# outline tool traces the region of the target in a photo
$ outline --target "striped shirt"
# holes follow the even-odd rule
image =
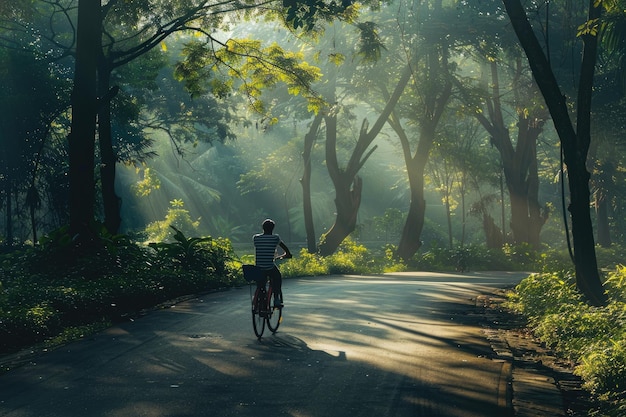
[[[253,236],[253,240],[255,248],[255,253],[256,265],[260,268],[266,270],[273,268],[275,266],[274,261],[275,251],[281,240],[279,236],[275,234],[257,234]]]

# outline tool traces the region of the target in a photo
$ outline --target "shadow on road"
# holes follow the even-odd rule
[[[490,359],[492,352],[480,332],[481,316],[475,313],[474,301],[476,294],[513,281],[489,275],[458,275],[434,276],[396,274],[387,276],[313,278],[285,281],[286,304],[285,319],[278,333],[257,340],[252,331],[248,299],[241,290],[212,294],[153,313],[139,320],[114,327],[90,339],[69,345],[35,359],[29,364],[0,376],[0,416],[20,417],[49,416],[163,417],[238,416],[349,417],[356,416],[501,417],[509,415],[502,364]]]

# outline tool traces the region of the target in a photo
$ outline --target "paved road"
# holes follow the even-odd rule
[[[249,308],[249,288],[210,294],[149,314],[141,319],[116,326],[87,340],[71,344],[39,357],[29,364],[0,376],[0,416],[22,417],[73,416],[133,417],[268,416],[316,417],[399,416],[504,417],[512,414],[506,407],[504,363],[488,359],[492,353],[476,320],[466,314],[478,293],[518,282],[522,275],[510,273],[462,274],[399,273],[380,276],[342,276],[289,280],[284,283],[285,316],[279,332],[257,340],[252,331]]]

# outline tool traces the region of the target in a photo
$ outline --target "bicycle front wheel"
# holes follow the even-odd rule
[[[276,333],[279,326],[282,321],[282,313],[283,307],[273,307],[273,302],[271,294],[268,297],[268,310],[269,312],[267,318],[267,325],[269,329],[272,333]],[[282,299],[282,293],[281,296]]]
[[[258,287],[253,298],[252,309],[252,320],[254,332],[257,337],[261,338],[264,331],[266,319],[266,307],[267,303],[266,298],[266,293],[259,288]]]

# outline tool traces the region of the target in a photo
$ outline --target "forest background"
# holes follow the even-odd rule
[[[3,259],[0,294],[4,348],[8,350],[59,335],[60,329],[79,334],[102,318],[105,323],[172,296],[241,283],[239,265],[252,250],[251,236],[267,216],[277,221],[277,232],[300,257],[286,267],[287,274],[353,273],[405,269],[514,268],[547,273],[543,280],[525,282],[532,294],[568,293],[558,311],[542,310],[546,314],[566,314],[571,299],[578,308],[608,308],[610,318],[623,304],[621,264],[624,244],[624,94],[625,8],[621,1],[543,2],[521,5],[520,1],[409,1],[345,3],[310,1],[258,2],[26,0],[0,3],[0,154],[0,192]],[[614,326],[606,343],[611,352],[597,360],[608,361],[626,355],[623,326]],[[619,405],[624,397],[622,368],[597,392]],[[536,297],[517,308],[539,321]],[[603,350],[588,348],[576,358]],[[525,22],[534,35],[523,32]]]
[[[117,1],[106,5],[103,32],[107,40],[99,53],[100,72],[109,78],[99,97],[109,107],[107,121],[99,111],[98,142],[109,136],[115,161],[116,222],[107,211],[107,192],[98,191],[95,218],[102,219],[109,232],[132,234],[142,241],[164,241],[164,219],[187,212],[190,221],[174,224],[187,234],[227,237],[236,244],[248,244],[263,217],[275,218],[285,239],[312,252],[324,249],[325,238],[341,225],[346,229],[324,254],[330,254],[347,235],[377,247],[394,243],[402,260],[410,259],[422,245],[450,247],[481,243],[491,247],[525,243],[534,248],[565,245],[562,180],[559,142],[548,111],[501,5],[478,2],[391,3],[351,8],[353,16],[317,23],[314,30],[297,34],[273,20],[236,22],[232,16],[213,22],[188,21],[164,38],[124,32],[124,26],[160,34],[165,24],[140,19],[142,1],[117,11]],[[3,240],[6,246],[31,241],[70,222],[67,147],[73,74],[75,2],[34,2],[35,7],[6,9],[21,19],[6,22],[3,39],[3,134]],[[624,242],[621,135],[623,121],[619,51],[606,40],[594,82],[593,140],[590,160],[596,240],[601,246]],[[565,95],[576,96],[581,45],[575,19],[584,23],[587,6],[564,4],[533,10],[539,24],[547,12],[552,43],[569,46],[549,53]],[[409,249],[403,250],[403,226],[423,216]],[[109,170],[105,146],[98,145],[95,163]],[[345,219],[340,200],[351,192],[354,200]],[[106,187],[109,178],[100,172],[94,190]],[[311,181],[308,195],[302,191],[304,180]],[[307,199],[315,205],[312,209],[302,209]]]

